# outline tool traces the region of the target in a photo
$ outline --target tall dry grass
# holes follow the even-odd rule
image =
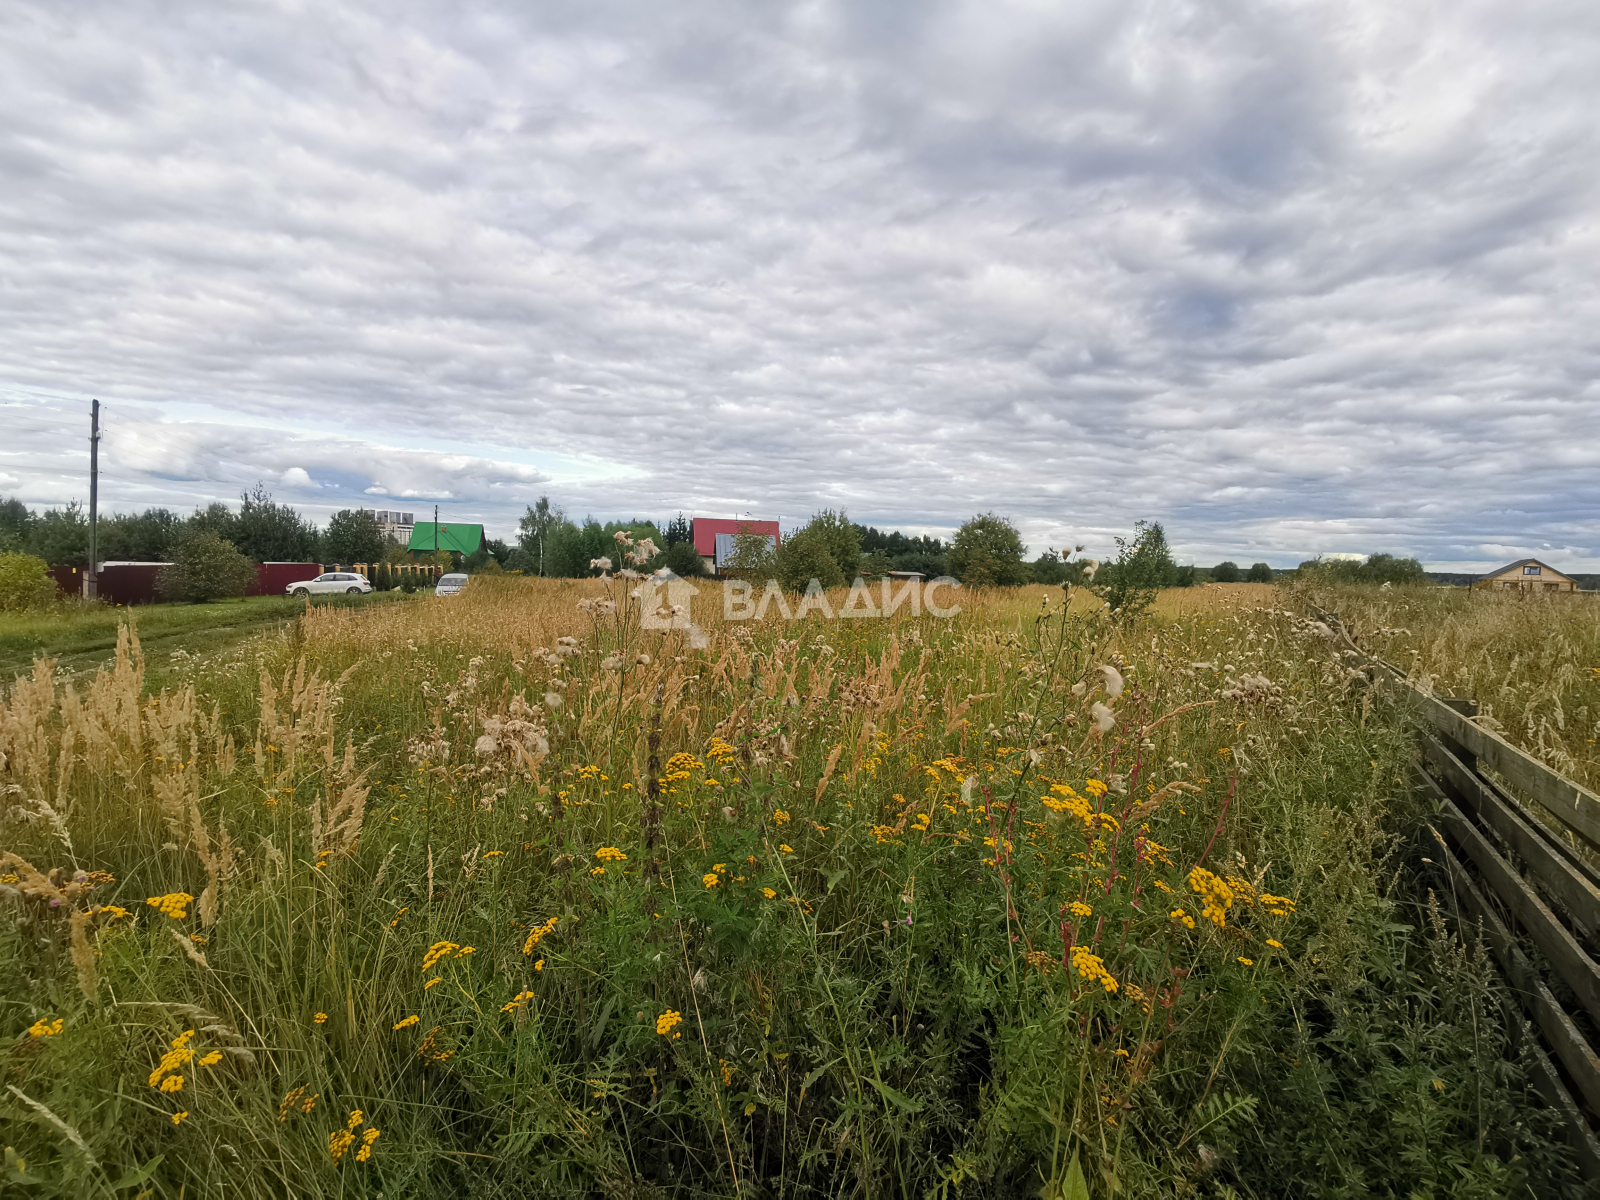
[[[1272,589],[1201,589],[1163,597],[1155,620],[1124,625],[1044,587],[961,595],[959,617],[726,622],[709,587],[679,628],[651,631],[620,584],[478,579],[463,595],[362,611],[323,611],[149,695],[135,637],[81,691],[42,662],[0,705],[10,920],[0,931],[14,968],[0,988],[14,1091],[1,1101],[30,1177],[109,1195],[127,1178],[157,1195],[758,1195],[1269,1194],[1289,1178],[1308,1196],[1403,1192],[1454,1182],[1560,1188],[1567,1171],[1483,1016],[1495,998],[1465,950],[1398,919],[1390,857],[1405,832],[1407,734]]]
[[[1314,590],[1313,599],[1339,613],[1362,643],[1408,673],[1413,682],[1438,694],[1477,700],[1481,721],[1557,771],[1593,790],[1600,790],[1600,597],[1587,594],[1510,594],[1467,589],[1336,587]]]

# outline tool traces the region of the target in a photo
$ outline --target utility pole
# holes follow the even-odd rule
[[[434,507],[434,523],[433,521],[434,535],[433,566],[434,566],[436,578],[438,574],[438,548],[439,526],[438,518],[439,512],[439,508],[437,504]]]
[[[98,444],[100,437],[99,420],[100,402],[94,398],[91,413],[90,460],[89,545],[87,573],[85,579],[85,594],[90,600],[98,597],[97,522]]]

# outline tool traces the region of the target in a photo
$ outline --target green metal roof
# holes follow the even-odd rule
[[[437,547],[440,552],[449,551],[470,555],[480,549],[484,540],[483,525],[453,522],[439,522]],[[435,522],[416,522],[407,549],[414,552],[431,554],[435,547]]]

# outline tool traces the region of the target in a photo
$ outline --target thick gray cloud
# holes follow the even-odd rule
[[[1140,516],[1162,519],[1186,556],[1291,563],[1317,551],[1394,551],[1481,565],[1533,552],[1578,569],[1600,569],[1596,139],[1600,12],[1592,3],[971,3],[182,5],[129,1],[0,6],[0,488],[44,504],[84,495],[84,397],[108,403],[105,495],[111,508],[230,498],[259,479],[317,516],[358,503],[432,505],[508,533],[523,505],[545,490],[574,513],[768,515],[793,523],[826,504],[873,523],[938,531],[986,508],[1013,515],[1033,544],[1107,543]]]

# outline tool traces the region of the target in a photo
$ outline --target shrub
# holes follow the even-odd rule
[[[749,533],[734,534],[732,554],[720,564],[726,573],[733,577],[761,580],[775,576],[777,569],[777,555],[768,535]]]
[[[1316,558],[1300,564],[1299,573],[1302,577],[1318,579],[1323,582],[1413,584],[1427,583],[1426,572],[1416,558],[1399,558],[1386,553],[1372,554],[1364,560]]]
[[[1213,581],[1219,583],[1235,583],[1240,582],[1243,576],[1237,564],[1231,561],[1223,561],[1213,568],[1211,573]]]
[[[843,581],[852,580],[861,570],[862,549],[860,527],[853,524],[844,512],[827,509],[816,514],[798,533],[818,538],[834,562]]]
[[[190,530],[176,544],[173,565],[164,569],[158,578],[157,589],[164,599],[197,603],[242,596],[255,578],[254,564],[229,541],[212,532]]]
[[[846,581],[824,538],[819,533],[803,530],[785,541],[776,554],[776,577],[785,588],[792,591],[804,591],[813,578],[818,580],[824,588],[842,587]]]
[[[1133,540],[1117,537],[1118,557],[1101,569],[1091,590],[1105,600],[1113,612],[1125,618],[1140,615],[1152,604],[1159,588],[1174,585],[1177,569],[1170,552],[1162,525],[1157,522],[1137,521]]]
[[[56,601],[57,585],[50,575],[43,559],[24,553],[0,553],[0,611],[12,612],[25,611],[45,607]]]
[[[1018,530],[1010,520],[990,512],[973,517],[958,529],[948,555],[949,570],[965,584],[1012,586],[1030,582],[1032,570],[1023,560],[1024,547]]]
[[[666,566],[681,578],[693,578],[705,574],[703,559],[690,540],[677,540],[669,545],[664,556]]]

